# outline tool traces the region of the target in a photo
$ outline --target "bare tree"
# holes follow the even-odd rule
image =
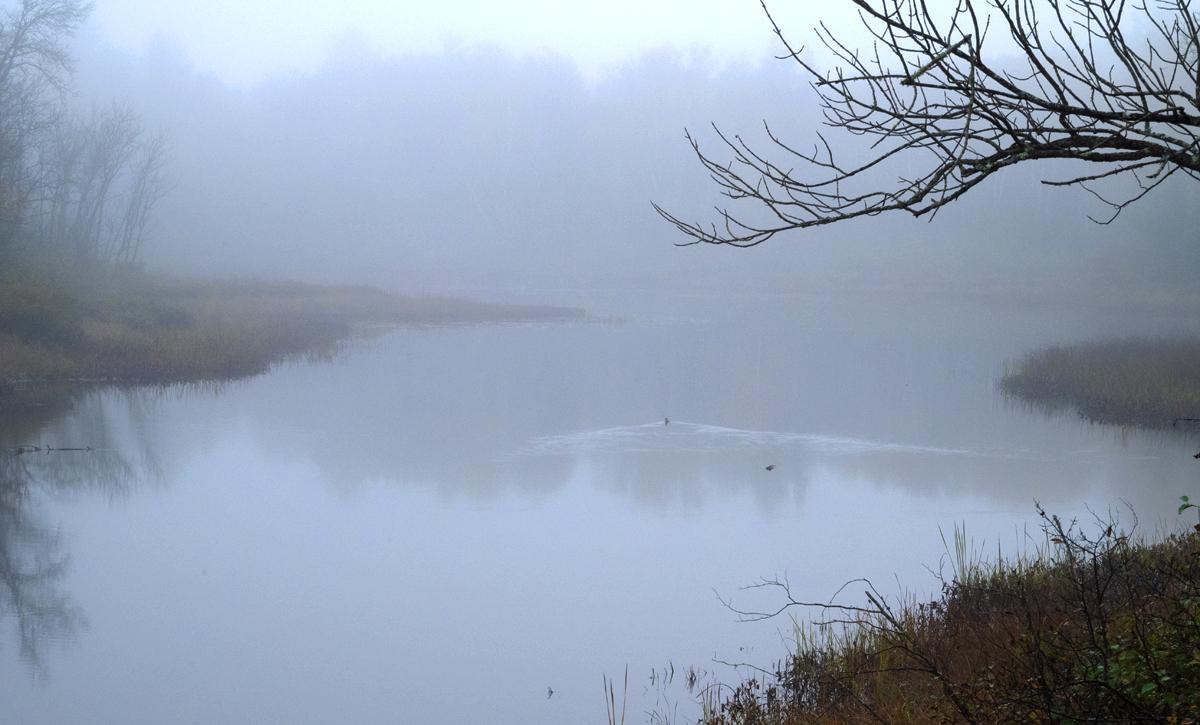
[[[764,2],[762,7],[787,52],[780,58],[793,61],[812,77],[827,125],[866,139],[870,156],[846,162],[820,132],[811,151],[788,143],[765,124],[766,141],[759,147],[715,129],[731,159],[725,162],[704,151],[694,136],[687,134],[697,156],[725,196],[752,209],[717,207],[717,221],[689,222],[655,204],[656,211],[690,238],[685,244],[710,243],[750,247],[781,233],[894,211],[930,217],[1002,169],[1027,162],[1066,158],[1093,166],[1041,182],[1051,186],[1079,186],[1093,193],[1110,211],[1094,221],[1106,224],[1177,172],[1200,179],[1200,14],[1185,0],[958,0],[939,18],[924,0],[850,0],[872,41],[867,51],[853,48],[821,24],[816,35],[835,60],[832,70],[819,70],[811,55],[790,44]],[[987,41],[998,35],[1001,47]]]
[[[95,263],[133,263],[138,260],[150,213],[164,189],[165,135],[147,136],[134,112],[118,105],[81,119],[69,110],[65,95],[73,69],[67,41],[90,10],[90,4],[79,0],[18,0],[9,8],[0,0],[0,252],[20,239],[22,248],[38,245],[82,268]]]
[[[111,248],[111,258],[119,264],[133,264],[138,262],[151,213],[154,207],[166,191],[164,168],[166,159],[167,135],[161,131],[141,143],[140,156],[135,166],[131,168],[125,210],[117,224]]]
[[[4,11],[0,19],[0,89],[28,79],[36,79],[61,89],[66,83],[72,69],[72,61],[66,41],[89,14],[92,5],[78,0],[22,0],[17,8]]]
[[[67,42],[71,34],[87,16],[91,4],[77,0],[22,0],[13,8],[0,8],[0,248],[11,242],[19,229],[27,204],[39,188],[33,171],[35,138],[57,122],[59,110],[53,96],[64,89],[69,80],[72,68]]]
[[[141,131],[139,122],[130,110],[119,107],[114,107],[104,114],[94,113],[90,122],[85,126],[83,155],[78,175],[74,181],[77,193],[74,220],[69,229],[70,242],[74,245],[78,259],[96,259],[107,260],[111,258],[111,244],[106,244],[104,233],[114,189],[136,152]]]

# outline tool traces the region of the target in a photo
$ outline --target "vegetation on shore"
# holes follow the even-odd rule
[[[1200,339],[1129,339],[1053,346],[1031,353],[1002,378],[1001,389],[1017,398],[1051,409],[1074,409],[1083,417],[1094,422],[1155,428],[1169,427],[1177,418],[1200,418]]]
[[[579,314],[564,309],[487,305],[456,300],[400,298],[369,287],[326,287],[288,283],[190,281],[154,276],[138,271],[157,203],[168,188],[168,138],[149,132],[136,114],[118,104],[83,115],[75,112],[70,92],[74,71],[70,40],[92,9],[84,0],[24,0],[0,9],[0,402],[4,411],[44,405],[48,387],[60,388],[50,397],[60,401],[63,383],[91,382],[156,383],[229,379],[259,373],[284,356],[328,350],[360,324],[437,324],[550,318]]]
[[[1178,532],[1151,544],[1119,529],[1114,521],[1098,521],[1095,533],[1040,511],[1047,537],[1044,549],[1015,561],[981,563],[957,540],[958,566],[936,601],[891,603],[868,583],[866,606],[817,605],[827,618],[799,640],[797,650],[773,674],[741,684],[721,702],[706,708],[706,724],[730,724],[996,722],[1160,722],[1193,723],[1200,721],[1200,532]],[[769,582],[781,589],[788,605],[797,605],[785,583]],[[1180,509],[1196,508],[1185,500]]]
[[[194,281],[112,270],[84,285],[71,285],[27,273],[0,278],[0,400],[22,384],[73,381],[155,383],[228,379],[256,374],[288,355],[329,352],[341,340],[363,326],[474,323],[577,317],[581,312],[565,308],[487,304],[456,299],[400,297],[366,286],[323,286],[288,282]]]
[[[1200,525],[1150,542],[1120,529],[1115,520],[1096,520],[1093,531],[1038,510],[1046,536],[1044,546],[1027,557],[990,562],[976,559],[956,535],[955,570],[934,601],[890,601],[866,581],[866,604],[859,606],[798,602],[786,581],[766,581],[756,586],[779,590],[784,610],[800,606],[820,612],[817,622],[797,631],[796,650],[777,667],[705,701],[705,725],[794,725],[799,723],[1056,722],[1135,722],[1200,723]],[[1073,410],[1092,422],[1151,428],[1168,428],[1178,419],[1200,419],[1200,340],[1159,338],[1100,341],[1043,348],[1021,359],[999,382],[1004,393],[1049,410]],[[1179,513],[1199,511],[1185,496]],[[768,616],[738,611],[752,620]]]

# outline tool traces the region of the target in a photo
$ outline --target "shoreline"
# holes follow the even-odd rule
[[[99,385],[144,385],[229,381],[260,374],[290,357],[332,355],[347,340],[397,328],[465,325],[579,321],[587,318],[582,309],[544,305],[497,304],[445,297],[407,297],[364,286],[331,286],[290,282],[186,280],[136,274],[95,290],[76,291],[40,281],[0,284],[0,302],[7,303],[0,316],[0,404],[15,403],[21,389]]]

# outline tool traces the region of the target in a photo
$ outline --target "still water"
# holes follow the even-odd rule
[[[1010,403],[994,387],[1007,362],[1039,344],[1104,336],[1186,331],[1177,315],[927,302],[884,303],[797,297],[625,297],[579,299],[595,317],[578,323],[404,329],[352,344],[333,360],[290,362],[254,379],[213,387],[93,391],[39,417],[5,421],[3,445],[92,446],[96,450],[8,457],[1,475],[0,721],[16,723],[603,723],[602,676],[616,677],[618,701],[628,667],[628,721],[642,722],[653,712],[686,722],[697,710],[678,673],[695,667],[704,682],[735,682],[743,675],[722,662],[768,666],[787,652],[790,620],[740,624],[718,595],[743,608],[772,608],[779,600],[738,590],[762,577],[787,576],[799,597],[824,601],[849,579],[868,576],[884,591],[934,592],[945,551],[941,535],[960,525],[983,551],[1016,551],[1038,539],[1034,502],[1069,516],[1129,505],[1146,533],[1178,525],[1174,503],[1200,479],[1193,438],[1117,431]],[[659,674],[673,665],[677,680],[664,687]],[[861,601],[852,587],[841,600]]]

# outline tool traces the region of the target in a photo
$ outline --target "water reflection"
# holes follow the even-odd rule
[[[37,477],[28,461],[32,456],[7,451],[0,453],[0,586],[0,620],[14,621],[20,658],[39,671],[43,668],[45,645],[50,642],[70,640],[76,634],[82,622],[82,614],[61,587],[68,560],[60,535],[43,521],[32,500],[32,481]]]
[[[945,447],[822,434],[748,430],[673,421],[669,427],[656,423],[591,430],[538,438],[515,455],[570,460],[575,477],[658,508],[696,509],[738,494],[753,497],[764,516],[786,514],[789,503],[800,505],[808,487],[817,482],[858,481],[928,499],[980,496],[1002,509],[1028,512],[1035,500],[1071,502],[1098,488],[1114,489],[1134,507],[1160,508],[1162,492],[1184,491],[1195,475],[1182,453],[1180,437],[1125,431],[1115,440],[1102,429],[1080,430],[1092,439],[1088,448],[1021,447],[1006,443],[968,447]],[[1134,481],[1153,481],[1152,486],[1131,486]]]
[[[91,446],[95,451],[6,457],[0,499],[0,605],[26,662],[46,668],[49,645],[78,636],[85,606],[93,625],[70,657],[48,659],[49,686],[28,688],[15,657],[0,666],[5,718],[28,723],[110,721],[205,722],[233,720],[387,722],[403,711],[412,721],[576,722],[597,713],[592,683],[628,664],[632,675],[664,657],[701,665],[716,653],[752,660],[774,657],[775,633],[741,629],[712,597],[764,574],[792,570],[815,598],[826,598],[851,576],[891,577],[915,586],[941,553],[935,531],[965,519],[973,536],[991,540],[1029,520],[1034,497],[1063,514],[1125,497],[1146,520],[1167,510],[1195,479],[1192,440],[1126,435],[1015,409],[994,393],[1003,360],[1043,333],[998,337],[969,320],[953,332],[932,324],[884,338],[845,320],[834,323],[757,312],[713,319],[689,311],[668,322],[397,331],[323,364],[290,364],[230,386],[88,391],[21,416],[0,412],[0,445]],[[471,682],[478,699],[412,697],[440,689],[453,678]]]
[[[77,586],[96,622],[90,638],[119,643],[118,651],[154,652],[145,619],[160,611],[181,612],[190,629],[169,621],[154,633],[212,659],[196,677],[219,680],[230,669],[221,656],[247,639],[242,629],[286,619],[272,607],[308,612],[330,642],[355,621],[405,632],[411,627],[427,640],[414,659],[434,657],[478,612],[445,615],[466,587],[483,587],[521,612],[543,604],[555,617],[586,600],[640,622],[647,612],[621,608],[665,582],[697,584],[680,610],[699,611],[721,561],[736,583],[764,572],[757,560],[723,561],[738,545],[790,558],[810,551],[816,597],[836,589],[819,572],[830,550],[841,548],[834,579],[879,560],[893,571],[904,562],[931,563],[906,547],[914,526],[930,537],[936,526],[980,510],[1007,515],[971,518],[1005,525],[1031,513],[1034,498],[1059,511],[1124,499],[1148,517],[1165,510],[1196,480],[1191,439],[1127,433],[1031,414],[997,398],[994,385],[1005,356],[1026,345],[975,331],[916,330],[903,340],[785,318],[730,323],[682,317],[672,322],[398,331],[327,363],[284,365],[264,376],[223,386],[86,391],[0,417],[0,445],[91,446],[93,451],[4,457],[0,495],[4,617],[15,622],[21,658],[40,667],[46,644],[76,636],[83,617],[68,588]],[[114,511],[90,511],[92,546],[106,563],[84,577],[66,576],[67,546],[50,515],[79,494],[138,502],[127,533],[108,531]],[[158,553],[156,575],[125,583],[136,604],[104,606],[105,574],[127,561],[140,568],[151,551]],[[566,617],[537,646],[557,651],[593,625]],[[224,649],[186,634],[222,616],[234,623]],[[616,571],[615,559],[628,568],[597,585],[589,575],[566,587],[574,571]],[[272,647],[301,646],[293,631],[273,631]],[[724,527],[739,533],[706,549],[712,532]],[[425,611],[411,609],[430,592],[440,593]],[[269,647],[251,652],[271,672]],[[704,550],[705,565],[691,565],[692,547]],[[606,532],[586,528],[597,517],[612,524]],[[636,544],[640,550],[622,560],[612,552]],[[550,585],[535,578],[548,568],[557,572]],[[864,497],[887,510],[863,513]],[[158,486],[167,496],[130,495]],[[892,541],[892,551],[871,550],[876,541]],[[324,611],[346,606],[344,621]],[[407,678],[424,665],[404,662]],[[496,618],[500,637],[513,622]],[[399,646],[376,655],[390,662]]]
[[[41,388],[22,390],[19,399],[9,399],[0,422],[0,620],[12,621],[19,656],[37,675],[45,674],[47,646],[72,642],[86,623],[84,613],[65,589],[70,557],[59,529],[47,521],[44,502],[80,489],[115,496],[127,494],[135,481],[144,478],[148,469],[131,465],[110,429],[111,417],[105,413],[96,394],[77,388]]]
[[[1076,501],[1092,492],[1156,504],[1161,491],[1174,498],[1194,482],[1187,437],[1109,429],[1023,410],[997,394],[994,382],[1003,360],[988,341],[928,342],[891,361],[880,351],[891,343],[811,333],[802,343],[752,330],[753,346],[738,327],[683,323],[675,327],[627,325],[402,331],[358,348],[332,364],[284,366],[263,377],[213,389],[190,387],[96,392],[78,401],[75,412],[46,427],[55,441],[102,441],[91,471],[46,469],[56,489],[88,483],[111,493],[127,489],[133,480],[172,481],[182,467],[226,441],[237,440],[283,465],[312,464],[329,487],[347,492],[379,484],[429,489],[447,497],[487,502],[513,495],[540,501],[580,482],[656,509],[695,510],[737,496],[751,497],[764,515],[779,515],[801,504],[814,481],[856,481],[924,497],[980,496],[1000,509],[1030,511],[1034,499]],[[844,363],[866,359],[889,364]]]

